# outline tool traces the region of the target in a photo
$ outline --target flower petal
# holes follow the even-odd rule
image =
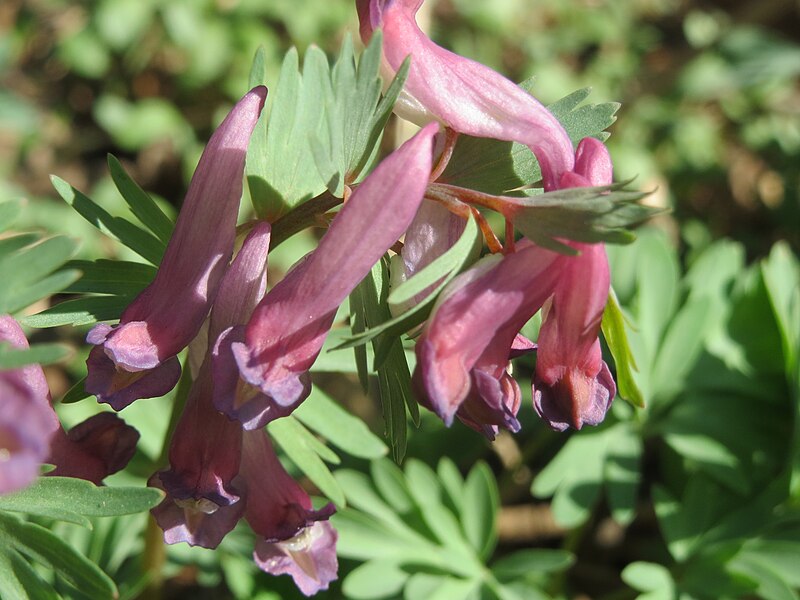
[[[198,332],[216,295],[233,250],[246,151],[250,137],[264,104],[267,89],[258,86],[242,98],[215,132],[202,155],[179,215],[174,232],[154,281],[127,307],[116,327],[100,324],[86,336],[88,342],[101,345],[114,370],[137,374],[159,368],[184,348]],[[153,394],[177,383],[174,367],[159,374],[158,383],[137,386],[125,393],[127,387],[139,381],[138,375],[129,382],[125,376],[116,377],[96,351],[94,357],[87,363],[90,374],[85,388],[102,402],[107,402],[119,410],[143,394]]]
[[[278,406],[292,411],[311,391],[307,372],[317,357],[340,304],[407,228],[416,213],[425,191],[431,168],[432,142],[437,128],[431,124],[384,160],[351,196],[334,220],[316,250],[291,271],[264,297],[247,325],[244,342],[231,341],[230,351],[238,364],[242,379],[262,392]],[[251,411],[262,414],[248,421],[248,427],[261,427],[273,418],[265,409]]]

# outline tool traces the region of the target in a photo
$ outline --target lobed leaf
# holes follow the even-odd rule
[[[96,486],[90,482],[78,478],[49,476],[39,478],[33,485],[12,494],[0,496],[0,510],[23,513],[77,524],[92,528],[88,517],[107,517],[145,512],[155,506],[163,499],[163,495],[159,490],[152,488]]]

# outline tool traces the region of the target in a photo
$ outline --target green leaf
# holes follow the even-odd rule
[[[5,255],[0,256],[0,281],[4,282],[0,290],[0,313],[14,312],[51,293],[58,291],[77,277],[77,271],[46,277],[73,255],[77,248],[75,240],[62,236],[54,236],[24,247]]]
[[[248,151],[246,171],[253,204],[259,217],[273,222],[293,208],[323,192],[326,186],[317,173],[310,142],[324,127],[324,94],[330,83],[327,59],[320,49],[311,46],[305,55],[304,73],[300,73],[297,49],[292,48],[285,56],[277,84],[270,93],[268,110],[261,117],[252,137]]]
[[[114,217],[85,195],[57,176],[51,176],[52,184],[61,197],[83,217],[102,232],[112,238],[117,240],[153,264],[158,265],[162,259],[166,244],[152,234],[138,227],[129,221],[121,217]]]
[[[79,270],[82,274],[80,279],[65,289],[64,293],[82,293],[111,294],[121,296],[135,296],[151,283],[157,273],[156,268],[148,264],[117,260],[98,259],[94,261],[76,260],[68,262],[65,267]]]
[[[638,369],[629,345],[626,330],[626,321],[615,292],[612,287],[609,291],[609,297],[603,313],[601,326],[604,338],[614,359],[619,395],[634,406],[641,408],[645,406],[642,393],[635,381],[633,374]]]
[[[387,448],[381,440],[371,432],[363,421],[353,416],[342,408],[319,389],[315,388],[310,396],[299,408],[294,411],[293,416],[305,425],[324,437],[331,443],[351,455],[367,459],[378,459],[386,454]]]
[[[267,75],[266,55],[266,51],[263,45],[260,45],[257,49],[253,59],[249,75],[248,89],[251,89],[257,86],[265,84]]]
[[[621,575],[624,582],[635,589],[644,592],[658,592],[655,594],[648,594],[647,598],[654,600],[660,599],[665,600],[672,600],[675,596],[675,585],[671,574],[667,568],[661,565],[647,562],[634,562],[625,567]]]
[[[13,369],[32,364],[37,364],[45,365],[55,363],[64,360],[72,354],[73,350],[67,345],[58,343],[36,344],[27,349],[17,349],[5,343],[0,343],[0,370]]]
[[[413,500],[404,476],[399,467],[394,463],[389,460],[376,460],[371,463],[370,470],[372,481],[376,488],[384,499],[393,507],[396,512],[403,513],[410,511],[413,505]]]
[[[22,205],[20,201],[6,201],[1,203],[0,204],[0,232],[3,232],[9,229],[16,221],[22,209]]]
[[[115,584],[105,573],[60,538],[39,525],[22,521],[6,514],[0,513],[0,533],[5,544],[4,553],[9,548],[57,572],[60,577],[83,594],[93,599],[102,600],[115,598],[117,593]]]
[[[155,506],[164,498],[160,491],[153,488],[119,487],[99,487],[87,481],[69,477],[48,477],[41,477],[32,485],[18,492],[0,497],[0,510],[22,513],[75,523],[91,528],[91,523],[87,517],[107,517],[145,512]]]
[[[69,404],[77,402],[92,395],[85,391],[85,386],[86,376],[84,376],[69,389],[61,400],[61,404]]]
[[[548,106],[548,110],[562,123],[575,147],[584,137],[595,137],[603,141],[610,136],[605,130],[616,121],[616,113],[622,104],[612,102],[597,104],[581,104],[587,99],[591,92],[591,88],[583,88],[572,93],[558,101]],[[530,91],[530,87],[526,88]]]
[[[468,541],[484,560],[491,556],[497,541],[496,520],[499,503],[499,494],[494,475],[485,463],[480,462],[469,472],[463,489],[462,524]]]
[[[608,438],[603,429],[573,434],[558,454],[539,474],[534,481],[531,490],[533,494],[540,497],[554,495],[552,506],[553,514],[557,523],[568,528],[575,527],[585,522],[600,494],[603,480],[603,469],[607,450]]]
[[[541,180],[541,169],[529,148],[521,144],[460,135],[453,156],[440,181],[491,194],[501,195]],[[614,122],[616,112],[620,105],[616,103],[578,106],[589,96],[589,88],[577,91],[548,107],[565,128],[574,145],[584,137],[596,137],[603,140],[609,136],[604,130]],[[519,85],[530,92],[532,79]]]
[[[558,239],[562,238],[585,243],[611,243],[624,244],[632,242],[636,237],[627,229],[641,223],[664,210],[638,203],[649,193],[625,190],[628,181],[608,186],[564,189],[545,193],[518,200],[511,218],[517,229],[536,244],[554,251],[573,255],[578,252]]]
[[[493,563],[492,571],[499,579],[506,581],[526,576],[531,572],[549,573],[565,570],[574,563],[575,559],[573,554],[565,550],[535,549],[528,549],[515,552]]]
[[[608,446],[608,451],[604,468],[604,474],[606,494],[613,518],[619,525],[627,525],[635,518],[641,475],[641,464],[644,451],[643,444],[639,433],[633,430],[630,422],[622,422],[613,426],[609,434],[612,438]]]
[[[696,361],[706,339],[706,334],[714,306],[708,298],[700,298],[685,304],[671,320],[659,349],[653,372],[653,384],[659,395],[670,396],[682,389],[681,384]]]
[[[61,598],[50,585],[42,580],[31,565],[16,551],[10,548],[0,549],[0,598],[40,600],[60,600]]]
[[[295,419],[290,416],[270,422],[268,426],[268,430],[273,439],[281,448],[292,462],[329,498],[339,507],[345,506],[345,497],[341,487],[336,480],[317,452],[318,446],[309,440],[310,433]]]
[[[317,167],[330,192],[338,197],[343,197],[344,185],[351,185],[360,181],[378,151],[378,146],[384,127],[404,83],[409,66],[407,61],[400,67],[382,99],[380,71],[382,35],[377,31],[357,63],[349,34],[345,39],[338,57],[330,72],[330,94],[326,96],[326,131],[312,140],[312,147]]]
[[[403,347],[399,338],[394,338],[385,351],[386,357],[377,369],[379,392],[387,435],[396,461],[400,462],[405,454],[407,435],[406,408],[415,424],[419,424],[419,410],[412,389],[410,372]],[[388,280],[385,259],[374,266],[370,273],[358,286],[356,294],[351,296],[351,309],[356,311],[352,324],[356,333],[363,327],[372,327],[389,319],[390,315],[386,302],[388,291]],[[358,366],[364,369],[362,384],[366,383],[366,353],[356,353],[357,359],[364,358],[364,364]],[[373,348],[377,347],[376,340],[373,340]]]
[[[791,378],[800,376],[794,369],[800,359],[800,293],[800,263],[788,245],[782,241],[774,245],[767,260],[761,262],[761,270],[770,300],[781,334],[787,375]]]
[[[170,241],[174,227],[174,223],[158,206],[150,197],[126,172],[119,161],[110,153],[107,158],[110,174],[115,185],[137,219],[165,245]]]
[[[345,578],[343,585],[343,591],[347,598],[351,598],[355,600],[366,600],[395,597],[403,588],[410,575],[391,562],[374,560],[366,562],[355,569]]]
[[[75,326],[92,324],[96,322],[118,320],[122,312],[132,301],[135,297],[117,296],[94,296],[72,300],[68,300],[34,315],[21,318],[21,322],[26,325],[39,328],[54,327],[64,325],[71,325]]]

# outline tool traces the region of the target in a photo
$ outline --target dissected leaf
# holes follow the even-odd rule
[[[309,398],[299,407],[294,411],[293,416],[325,438],[333,444],[351,455],[369,459],[376,459],[386,454],[387,449],[383,442],[369,430],[364,421],[351,415],[319,389],[315,388]]]
[[[325,88],[330,85],[327,59],[322,51],[312,46],[306,53],[302,75],[299,68],[298,51],[293,47],[285,56],[277,84],[271,88],[267,109],[261,116],[252,136],[248,152],[246,170],[252,201],[259,216],[273,222],[293,208],[323,192],[326,186],[317,173],[309,140],[321,131],[325,123],[324,114]]]
[[[53,533],[36,524],[23,521],[0,512],[0,533],[5,544],[0,552],[15,551],[38,563],[57,572],[61,578],[91,599],[102,600],[116,598],[116,587],[111,579],[94,564]]]
[[[153,264],[159,265],[167,245],[152,234],[140,228],[122,217],[114,217],[85,195],[57,176],[52,176],[51,180],[54,187],[61,197],[85,219],[105,234],[117,240]]]
[[[320,490],[337,505],[341,507],[345,505],[345,497],[341,488],[320,456],[317,451],[318,447],[309,440],[309,432],[293,417],[289,417],[278,419],[269,423],[268,430],[274,441],[278,444],[288,457]]]
[[[157,489],[146,487],[99,487],[85,480],[68,477],[48,477],[39,478],[33,485],[12,494],[0,496],[0,510],[25,513],[78,524],[90,527],[92,523],[85,517],[105,517],[145,512],[159,503],[163,498],[163,494]]]
[[[174,227],[173,221],[167,216],[141,187],[130,177],[116,157],[109,153],[108,158],[109,172],[118,190],[134,214],[145,227],[166,245],[170,240]]]
[[[19,349],[15,347],[10,347],[7,343],[0,342],[0,370],[11,369],[15,369],[26,365],[35,364],[46,365],[62,361],[72,354],[72,349],[67,345],[58,343],[36,344],[27,349]]]
[[[601,326],[603,335],[613,357],[616,369],[616,377],[619,395],[636,407],[643,408],[645,405],[641,390],[639,389],[632,373],[638,370],[633,354],[628,343],[626,331],[626,320],[613,288],[609,292],[609,297],[603,313]]]

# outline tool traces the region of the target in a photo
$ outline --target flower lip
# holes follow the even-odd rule
[[[198,333],[216,296],[233,251],[247,146],[266,99],[266,87],[260,86],[253,89],[238,102],[211,137],[199,161],[162,260],[154,279],[121,314],[119,326],[99,324],[88,333],[87,342],[96,345],[88,360],[87,391],[119,410],[138,398],[162,395],[177,383],[179,368],[176,363],[164,368]],[[157,372],[153,378],[127,378],[121,373]]]

